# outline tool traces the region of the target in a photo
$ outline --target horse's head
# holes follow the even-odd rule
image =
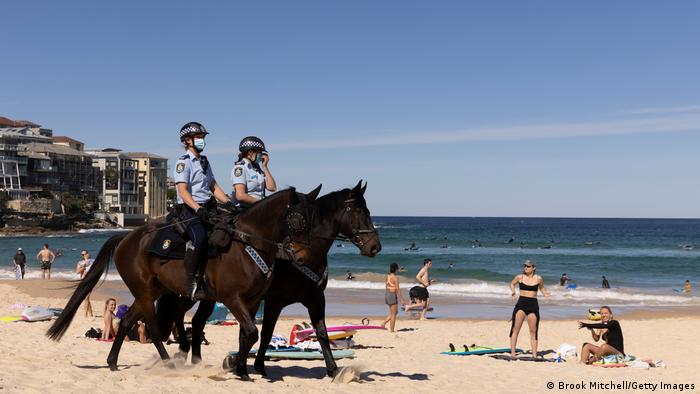
[[[347,189],[343,191],[344,199],[342,202],[342,211],[340,214],[340,233],[350,239],[360,250],[361,254],[370,257],[374,257],[381,249],[381,245],[378,234],[374,226],[370,216],[370,212],[366,205],[364,195],[367,185],[362,186],[362,181],[361,179],[353,189]]]

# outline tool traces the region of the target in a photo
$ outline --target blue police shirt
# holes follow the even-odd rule
[[[175,183],[185,183],[195,202],[202,204],[208,201],[212,195],[211,189],[215,180],[210,164],[205,172],[203,171],[200,159],[189,151],[179,158],[175,166],[173,177]],[[180,205],[184,203],[178,190],[177,195],[177,201]]]
[[[246,188],[246,193],[258,199],[264,198],[265,194],[265,175],[261,168],[258,165],[251,163],[246,157],[240,161],[236,162],[231,173],[231,180],[234,187],[232,201],[237,205],[239,204],[235,197],[235,184],[243,184]]]

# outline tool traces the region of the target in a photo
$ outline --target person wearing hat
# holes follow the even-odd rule
[[[235,163],[231,173],[231,178],[233,186],[232,201],[237,208],[246,208],[265,197],[266,191],[274,192],[276,189],[276,184],[268,167],[269,157],[264,144],[260,138],[253,136],[249,136],[242,139],[239,145],[239,150],[238,161]]]
[[[206,156],[201,154],[206,145],[205,138],[208,133],[202,124],[195,122],[189,122],[180,129],[180,140],[184,146],[186,153],[178,158],[174,170],[173,176],[176,186],[177,200],[180,219],[186,227],[185,236],[190,242],[185,254],[184,263],[186,272],[187,296],[194,301],[201,299],[204,295],[198,284],[200,278],[199,269],[207,258],[207,234],[203,223],[207,220],[209,210],[215,207],[215,199],[228,204],[230,199],[216,181]]]
[[[26,256],[23,252],[22,248],[20,246],[16,252],[15,256],[13,257],[13,261],[15,269],[16,276],[16,280],[23,280],[25,274]]]

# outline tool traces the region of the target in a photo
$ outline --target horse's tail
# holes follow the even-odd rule
[[[82,302],[88,296],[99,281],[102,276],[106,274],[112,257],[117,246],[125,238],[127,234],[116,234],[106,241],[100,250],[90,269],[83,279],[78,284],[70,299],[62,312],[48,330],[46,334],[52,340],[59,341],[66,332]]]

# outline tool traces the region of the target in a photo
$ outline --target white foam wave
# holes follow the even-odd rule
[[[106,233],[117,232],[132,231],[132,229],[124,228],[96,228],[94,229],[82,229],[78,230],[78,233]]]
[[[75,280],[79,279],[79,275],[77,273],[69,271],[64,271],[52,270],[51,275],[51,279],[71,280]],[[27,269],[25,272],[25,279],[42,279],[42,271],[37,269]],[[4,269],[0,269],[0,279],[5,280],[15,280],[15,275],[14,270]],[[121,278],[116,270],[111,270],[107,275],[106,280],[110,281],[115,280],[120,281]]]
[[[613,305],[644,306],[679,305],[692,305],[700,302],[697,297],[689,297],[681,295],[666,295],[654,293],[641,293],[636,289],[616,289],[608,290],[579,288],[572,290],[561,290],[557,288],[550,289],[551,297],[546,300],[555,304],[568,304],[572,303],[596,305],[606,303]],[[492,283],[480,281],[465,283],[434,283],[429,289],[431,294],[447,295],[478,299],[486,301],[506,301],[511,299],[509,284],[505,283]],[[360,289],[385,290],[384,282],[364,281],[351,281],[331,279],[327,282],[329,288],[347,289]],[[404,283],[402,287],[406,291],[417,284],[408,284]]]

